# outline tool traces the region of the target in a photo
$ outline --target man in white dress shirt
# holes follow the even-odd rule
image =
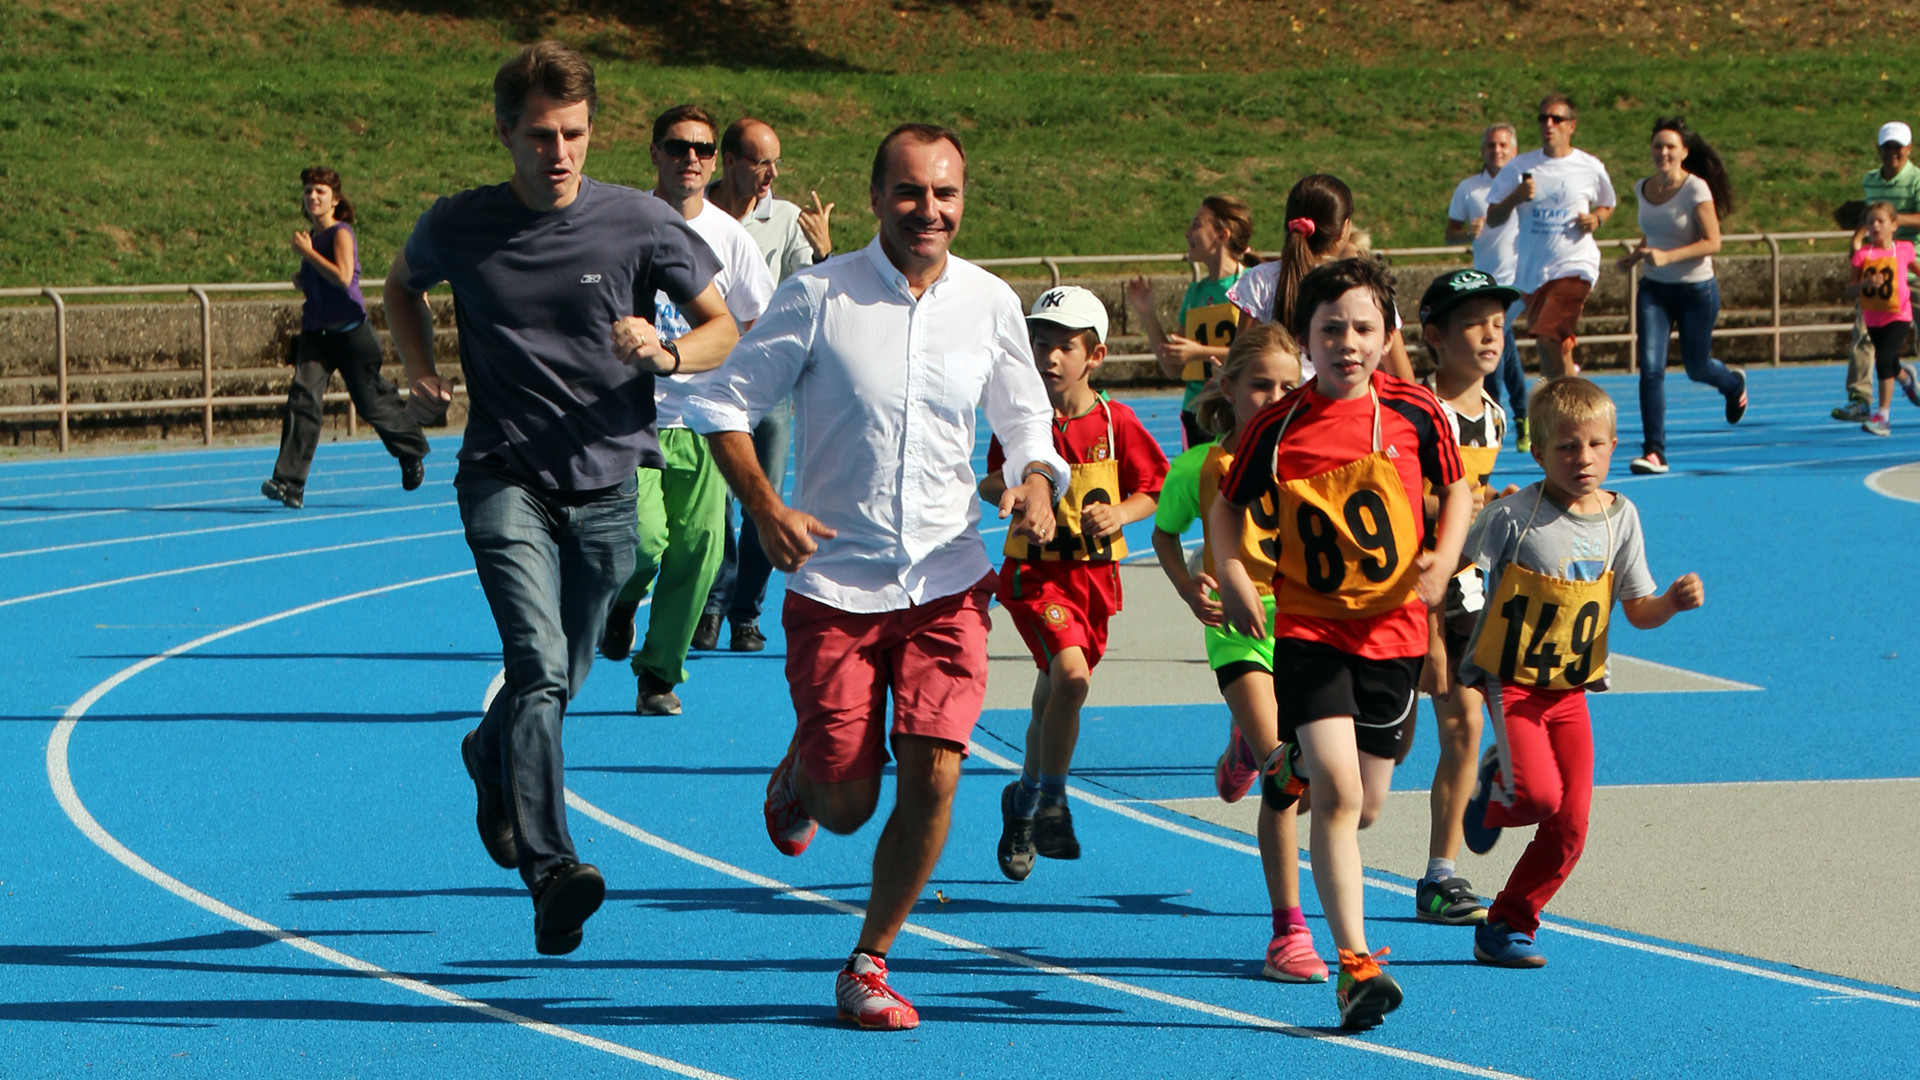
[[[1617,200],[1605,165],[1597,158],[1572,146],[1578,111],[1567,96],[1551,93],[1541,101],[1538,112],[1542,149],[1519,155],[1501,169],[1488,194],[1487,228],[1498,228],[1516,216],[1520,220],[1514,286],[1525,296],[1528,331],[1537,343],[1542,374],[1549,379],[1578,372],[1573,360],[1577,324],[1600,269],[1600,252],[1592,234],[1612,216]]]
[[[639,470],[638,543],[634,571],[614,600],[601,639],[601,652],[611,659],[623,658],[633,646],[637,605],[652,589],[645,640],[629,662],[637,682],[635,712],[641,715],[678,715],[683,706],[674,688],[686,680],[685,659],[723,556],[726,490],[704,440],[686,427],[680,413],[689,375],[673,374],[654,380],[656,420],[663,467]],[[743,332],[762,314],[774,290],[774,281],[755,241],[733,216],[704,199],[718,147],[712,117],[697,105],[677,105],[656,117],[650,153],[658,177],[651,194],[671,205],[713,252],[722,268],[712,279]],[[655,297],[660,340],[670,342],[688,329],[686,319],[664,294]]]
[[[945,844],[954,792],[986,689],[988,602],[994,577],[978,527],[980,512],[972,465],[978,408],[1007,451],[1000,517],[1019,511],[1019,531],[1037,541],[1052,536],[1054,499],[1068,484],[1069,466],[1052,448],[1050,406],[1032,358],[1022,307],[1006,283],[947,252],[963,213],[966,160],[957,134],[937,126],[909,124],[890,132],[876,152],[869,194],[880,232],[869,246],[790,276],[721,370],[697,382],[686,403],[686,420],[707,435],[719,467],[757,526],[772,563],[789,573],[784,612],[788,680],[797,718],[795,739],[768,784],[765,824],[777,849],[798,856],[814,836],[816,822],[842,835],[856,830],[874,814],[890,746],[898,771],[896,802],[875,852],[873,885],[857,947],[836,980],[838,1015],[864,1028],[899,1029],[918,1025],[917,1011],[887,984],[886,954],[920,894]],[[749,432],[761,413],[792,393],[798,466],[792,506],[786,505],[760,471]]]

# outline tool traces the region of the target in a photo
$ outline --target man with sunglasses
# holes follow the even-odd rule
[[[822,205],[817,192],[812,193],[812,210],[775,196],[772,189],[783,167],[780,141],[772,126],[749,116],[732,122],[720,138],[721,177],[707,188],[707,200],[732,215],[756,241],[776,283],[830,255],[829,217],[834,204]],[[733,626],[729,648],[736,652],[762,652],[767,641],[758,626],[772,570],[751,517],[743,515],[737,536],[733,524],[733,500],[729,495],[723,511],[724,545],[721,565],[692,638],[693,650],[716,649],[723,619]],[[756,457],[770,484],[778,489],[784,481],[791,439],[792,404],[784,399],[761,418],[752,431]]]
[[[1541,101],[1537,114],[1542,148],[1517,156],[1503,167],[1488,192],[1487,229],[1496,229],[1518,215],[1517,263],[1513,285],[1525,294],[1528,330],[1538,345],[1541,373],[1549,379],[1578,372],[1573,357],[1577,325],[1600,268],[1600,252],[1592,234],[1612,215],[1617,201],[1606,167],[1598,158],[1572,147],[1578,112],[1568,97],[1552,93]]]
[[[608,614],[601,642],[602,653],[613,659],[626,656],[634,641],[636,607],[651,587],[653,593],[645,641],[629,662],[637,682],[635,710],[640,715],[679,715],[683,706],[674,688],[688,678],[684,662],[722,558],[726,488],[703,438],[688,430],[681,416],[687,376],[666,376],[655,381],[656,425],[664,465],[639,471],[637,556],[634,569]],[[745,330],[763,313],[774,290],[774,280],[756,242],[733,216],[705,199],[716,157],[715,123],[699,105],[682,104],[666,110],[654,122],[650,156],[658,177],[652,194],[675,210],[716,255],[721,267],[712,279],[734,320]],[[666,343],[690,328],[668,297],[658,296],[656,325]]]

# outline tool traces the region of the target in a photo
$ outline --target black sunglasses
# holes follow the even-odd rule
[[[1573,116],[1544,113],[1537,115],[1537,120],[1541,123],[1567,123],[1573,120]]]
[[[694,142],[682,139],[667,139],[658,144],[665,154],[674,159],[684,157],[690,152],[702,160],[709,160],[715,156],[717,145],[713,142]]]

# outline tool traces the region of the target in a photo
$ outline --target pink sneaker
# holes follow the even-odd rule
[[[1328,980],[1329,970],[1316,952],[1310,930],[1306,927],[1295,925],[1270,940],[1262,975],[1268,979],[1293,983],[1322,983]]]
[[[919,1018],[913,1005],[887,985],[887,970],[884,960],[862,953],[856,953],[838,975],[835,992],[839,1019],[867,1030],[903,1030],[918,1027]]]
[[[1218,795],[1224,802],[1233,803],[1245,796],[1259,775],[1258,768],[1247,763],[1251,755],[1249,748],[1237,726],[1230,723],[1230,740],[1226,749],[1217,761],[1214,776]]]
[[[816,822],[807,815],[793,786],[793,771],[797,757],[797,738],[769,779],[763,811],[769,837],[780,852],[789,856],[798,856],[808,847],[816,832]]]

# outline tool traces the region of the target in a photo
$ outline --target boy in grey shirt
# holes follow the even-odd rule
[[[1705,602],[1700,578],[1689,572],[1658,596],[1648,565],[1637,512],[1624,497],[1601,489],[1617,441],[1615,405],[1598,386],[1582,378],[1564,378],[1545,384],[1532,396],[1532,454],[1546,474],[1541,482],[1487,505],[1470,528],[1461,559],[1485,572],[1487,595],[1461,665],[1462,682],[1484,686],[1495,741],[1483,758],[1463,824],[1467,848],[1484,855],[1505,827],[1540,826],[1475,933],[1475,959],[1502,967],[1540,967],[1547,961],[1533,942],[1543,908],[1567,878],[1584,848],[1593,783],[1593,742],[1585,691],[1606,688],[1607,626],[1615,599],[1632,626],[1649,630]]]

